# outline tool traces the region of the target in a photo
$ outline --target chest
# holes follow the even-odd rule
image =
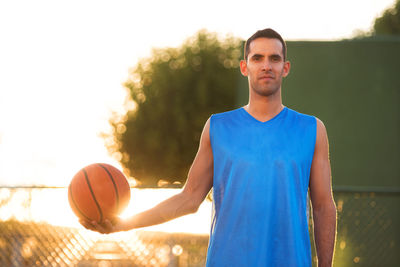
[[[283,127],[278,129],[270,128],[249,128],[244,127],[235,129],[222,129],[219,134],[215,137],[213,148],[214,156],[227,161],[247,163],[253,165],[262,165],[287,161],[301,163],[309,160],[313,147],[306,132],[302,129],[294,130],[290,130]]]

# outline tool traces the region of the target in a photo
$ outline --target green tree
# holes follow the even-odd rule
[[[140,60],[125,83],[135,107],[125,115],[123,119],[113,119],[111,123],[114,129],[113,140],[108,147],[110,152],[119,155],[118,159],[127,172],[144,186],[156,186],[160,180],[175,182],[184,183],[191,163],[196,153],[203,126],[209,116],[213,113],[225,111],[235,106],[239,60],[241,53],[241,40],[230,36],[221,38],[216,34],[203,30],[187,40],[179,48],[170,48],[154,49],[151,57]]]
[[[400,0],[397,0],[393,7],[386,10],[381,17],[377,18],[374,23],[373,29],[374,35],[400,35]]]

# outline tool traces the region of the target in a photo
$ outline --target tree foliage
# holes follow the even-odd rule
[[[373,30],[374,28],[374,34],[377,35],[400,35],[400,0],[397,0],[393,7],[386,10],[381,17],[377,18],[374,23]]]
[[[135,108],[127,113],[123,119],[115,119],[111,121],[114,131],[112,144],[108,147],[111,152],[118,155],[122,166],[137,180],[144,186],[156,186],[159,180],[184,183],[189,169],[197,150],[203,126],[211,114],[232,109],[235,105],[237,85],[239,60],[241,53],[241,41],[233,37],[220,38],[217,34],[207,32],[203,30],[187,40],[179,48],[168,48],[154,49],[151,57],[142,59],[130,73],[130,77],[125,84]]]

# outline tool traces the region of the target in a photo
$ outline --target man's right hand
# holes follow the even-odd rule
[[[108,234],[116,232],[122,231],[122,221],[120,218],[116,217],[111,221],[107,219],[100,223],[95,221],[89,221],[81,219],[80,221],[79,221],[81,225],[83,225],[86,229],[98,232],[104,234]]]

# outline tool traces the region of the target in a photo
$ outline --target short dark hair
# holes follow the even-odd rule
[[[283,39],[279,33],[270,28],[265,28],[267,29],[260,30],[255,33],[246,41],[244,49],[244,57],[246,61],[247,61],[249,53],[250,53],[250,49],[249,47],[251,42],[256,39],[261,38],[278,39],[282,44],[284,61],[286,61],[287,50],[285,41]]]

